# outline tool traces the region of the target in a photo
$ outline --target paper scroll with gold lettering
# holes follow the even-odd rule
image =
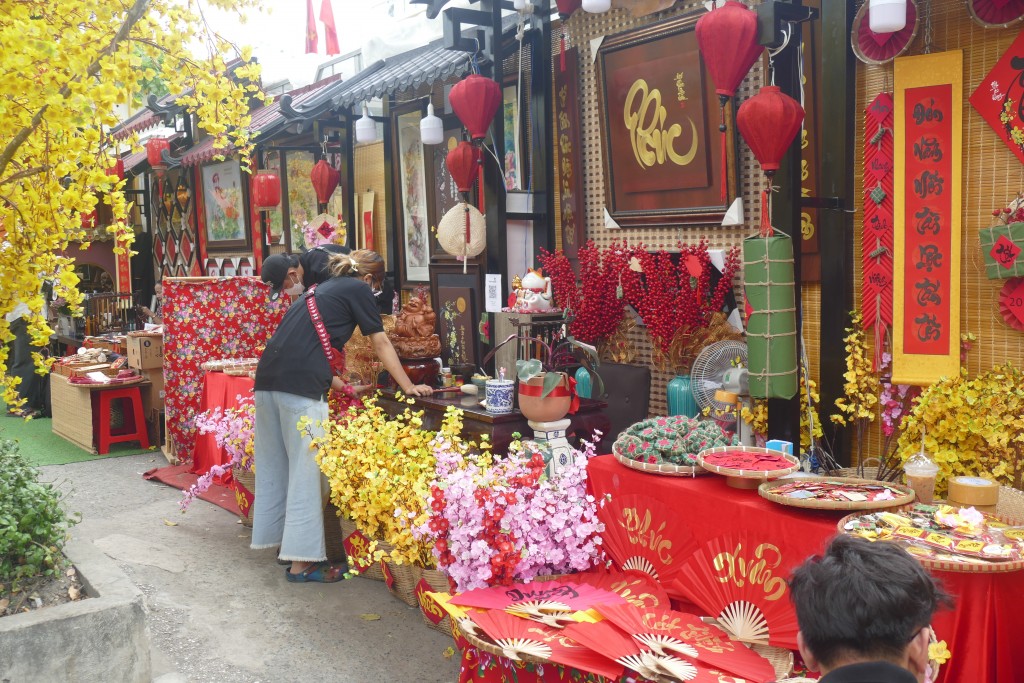
[[[642,609],[629,605],[609,605],[604,604],[596,606],[596,611],[641,644],[650,648],[658,654],[682,656],[742,678],[751,683],[769,683],[776,680],[776,672],[769,661],[744,645],[732,642],[727,634],[716,626],[705,624],[698,616],[669,609]]]
[[[601,122],[607,211],[620,226],[695,223],[719,223],[735,195],[735,170],[730,163],[735,139],[730,125],[727,129],[727,154],[721,154],[718,130],[719,111],[715,85],[706,73],[693,27],[704,12],[680,16],[607,37],[599,47],[597,61],[602,100]]]
[[[555,95],[554,102],[556,122],[555,130],[556,180],[558,187],[560,224],[562,235],[562,249],[573,264],[577,263],[578,250],[583,245],[585,237],[584,219],[582,145],[582,132],[580,128],[579,97],[578,48],[573,47],[565,51],[565,69],[553,69]]]
[[[963,105],[962,99],[963,59],[960,50],[896,59],[894,68],[895,88],[894,267],[893,383],[925,385],[958,373],[960,364],[961,225]]]
[[[679,571],[684,558],[697,548],[692,533],[687,525],[679,521],[677,512],[670,506],[653,497],[636,495],[616,495],[598,510],[598,517],[605,526],[605,530],[602,534],[604,549],[616,567],[622,570],[631,570],[643,572],[663,584],[669,583]]]
[[[743,531],[714,538],[687,558],[669,589],[671,593],[679,592],[713,617],[719,627],[736,640],[754,644],[765,644],[795,650],[797,646],[796,635],[799,629],[795,612],[789,599],[786,578],[793,567],[805,558],[784,558],[779,546],[771,540],[755,538]]]

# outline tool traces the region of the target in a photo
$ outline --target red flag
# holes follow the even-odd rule
[[[326,55],[332,55],[340,54],[340,50],[332,8],[330,0],[322,0],[319,19],[324,23],[325,31]]]
[[[307,15],[306,42],[305,53],[317,53],[318,45],[318,34],[316,26],[316,21],[313,9],[312,0],[307,0]]]

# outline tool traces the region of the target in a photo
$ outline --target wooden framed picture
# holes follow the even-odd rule
[[[461,124],[454,115],[443,116],[444,126],[444,141],[440,144],[429,147],[432,163],[433,180],[428,185],[433,188],[431,212],[433,219],[433,225],[437,225],[448,211],[459,203],[461,199],[458,189],[447,168],[446,161],[447,154],[458,145],[462,138]],[[455,257],[442,250],[434,233],[430,234],[431,254],[432,260],[453,261]]]
[[[244,181],[238,160],[227,160],[223,162],[206,165],[201,168],[205,216],[205,233],[207,249],[211,251],[248,251],[250,247],[250,234],[246,227],[247,183]]]
[[[601,88],[601,117],[607,210],[620,225],[710,224],[720,222],[735,194],[734,135],[729,121],[724,159],[721,151],[720,110],[713,83],[706,73],[693,29],[701,13],[671,19],[605,39],[598,52],[598,75]]]
[[[481,294],[483,290],[480,264],[470,262],[464,275],[462,263],[431,264],[431,299],[438,321],[438,331],[441,341],[443,362],[449,365],[471,364],[478,365],[481,358],[479,342],[478,326],[483,310]]]

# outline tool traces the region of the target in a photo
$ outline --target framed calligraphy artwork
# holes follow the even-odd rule
[[[894,262],[893,383],[925,385],[957,373],[960,365],[960,318],[962,162],[963,62],[961,50],[895,59]]]
[[[718,128],[719,107],[712,80],[706,75],[693,30],[700,13],[678,17],[606,39],[598,52],[598,70],[602,93],[602,130],[607,208],[619,225],[711,224],[720,222],[735,193],[734,137],[730,120],[726,153],[723,158]]]
[[[555,128],[556,180],[558,188],[558,206],[563,250],[569,259],[575,264],[577,260],[578,250],[584,239],[584,218],[582,174],[581,137],[579,118],[578,69],[578,49],[573,47],[565,51],[565,69],[558,64],[553,67],[555,95],[554,103],[556,120]]]

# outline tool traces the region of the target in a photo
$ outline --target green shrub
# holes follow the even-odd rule
[[[60,493],[51,485],[38,482],[38,470],[20,454],[17,443],[9,440],[0,440],[0,582],[5,590],[17,590],[21,582],[40,577],[56,575],[63,563],[62,549],[65,541],[68,527],[78,521],[69,517],[60,506]]]

